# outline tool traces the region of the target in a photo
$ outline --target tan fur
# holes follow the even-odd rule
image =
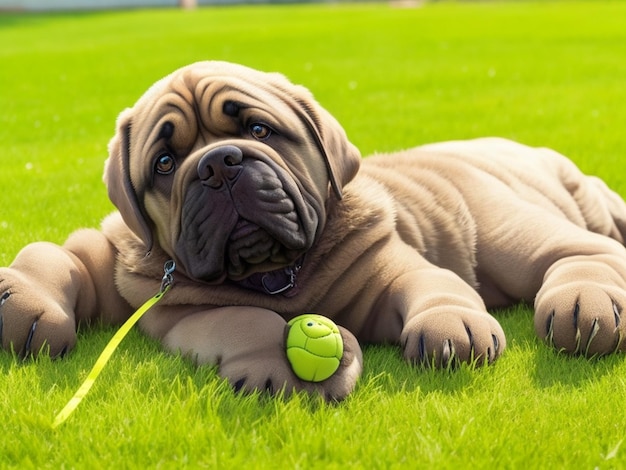
[[[441,366],[474,360],[486,364],[498,358],[506,346],[505,334],[486,308],[510,305],[521,300],[535,303],[535,329],[540,337],[559,350],[599,356],[623,348],[621,314],[626,302],[626,204],[599,179],[583,175],[568,159],[551,150],[537,149],[495,138],[433,144],[391,154],[373,156],[362,159],[337,122],[304,90],[276,74],[265,74],[231,64],[210,62],[183,68],[154,85],[133,108],[121,114],[105,172],[110,197],[120,210],[103,221],[102,231],[77,231],[63,247],[37,243],[26,248],[9,268],[0,269],[0,289],[4,347],[30,355],[47,343],[55,356],[74,346],[76,322],[100,318],[117,324],[158,290],[165,261],[173,258],[178,264],[173,288],[139,323],[145,332],[200,363],[214,363],[236,389],[309,390],[333,399],[343,398],[352,390],[361,371],[362,358],[359,343],[399,343],[407,360]],[[304,382],[293,375],[285,354],[286,321],[303,312],[323,313],[340,325],[346,349],[339,371],[322,383]],[[237,206],[246,223],[235,226],[248,245],[235,249],[239,235],[230,234],[223,272],[210,249],[222,241],[215,238],[193,249],[196,212],[208,211],[198,224],[215,232],[228,218],[232,204],[255,204],[254,209]],[[295,285],[278,295],[261,292],[254,279],[298,266]],[[234,147],[243,151],[243,160],[214,168],[225,179],[199,185],[198,177],[215,155]],[[268,141],[251,139],[239,125],[249,114],[282,130]],[[167,135],[167,147],[175,147],[177,168],[171,176],[153,174],[154,159],[164,145],[159,133]],[[40,264],[39,259],[55,259],[53,270]],[[207,199],[189,214],[198,197]],[[246,193],[240,188],[246,184],[256,185]],[[259,254],[249,255],[248,244]]]

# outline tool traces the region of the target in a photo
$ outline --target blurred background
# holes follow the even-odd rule
[[[43,11],[50,10],[83,9],[127,8],[170,6],[179,6],[187,8],[192,8],[198,5],[231,4],[246,3],[286,3],[290,0],[273,0],[269,1],[265,0],[0,0],[0,10],[24,10]]]

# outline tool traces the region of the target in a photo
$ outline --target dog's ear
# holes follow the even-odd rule
[[[323,157],[328,171],[331,185],[337,198],[341,200],[343,187],[355,177],[360,166],[361,158],[361,152],[348,139],[344,129],[334,117],[320,105],[316,101],[309,90],[303,86],[291,84],[285,77],[279,74],[272,74],[285,92],[295,100],[294,110],[307,126]]]
[[[148,252],[152,249],[153,241],[152,232],[146,216],[139,202],[139,197],[131,179],[130,162],[130,142],[132,109],[127,109],[120,114],[117,121],[116,133],[109,143],[109,156],[105,163],[103,179],[107,187],[109,198],[117,208],[126,224],[141,240],[146,246]]]
[[[318,117],[317,122],[313,116],[314,135],[318,141],[318,145],[323,155],[329,173],[331,185],[338,199],[342,198],[342,188],[355,177],[360,166],[361,158],[361,152],[348,139],[344,129],[332,115],[320,106],[317,111]]]

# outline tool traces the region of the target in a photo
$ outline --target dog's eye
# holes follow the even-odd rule
[[[158,174],[165,175],[171,174],[175,168],[175,159],[169,153],[165,153],[160,155],[157,159],[155,163],[155,169]]]
[[[250,126],[250,132],[253,137],[258,140],[266,140],[272,133],[272,129],[267,126],[259,123],[255,123]]]

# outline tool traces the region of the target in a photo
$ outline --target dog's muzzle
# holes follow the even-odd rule
[[[241,280],[255,273],[275,270],[290,265],[310,247],[317,225],[317,218],[314,211],[307,205],[292,175],[260,151],[228,144],[210,149],[200,157],[195,168],[197,174],[184,189],[183,200],[180,215],[180,232],[175,249],[179,265],[183,266],[191,277],[209,282],[221,282],[225,279]]]

